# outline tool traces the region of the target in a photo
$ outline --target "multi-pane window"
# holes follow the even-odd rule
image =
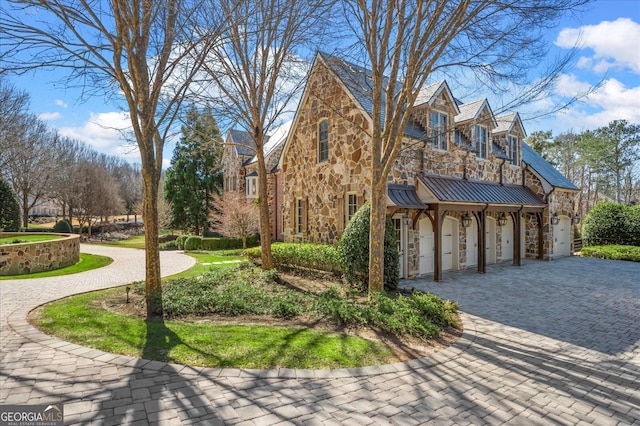
[[[473,128],[473,138],[475,143],[476,153],[476,157],[481,158],[487,158],[488,140],[488,132],[487,127],[479,125],[475,125]]]
[[[443,113],[435,111],[432,111],[430,115],[430,123],[432,143],[434,148],[443,150],[447,150],[446,126],[447,128],[447,115]]]
[[[319,123],[318,128],[318,162],[328,161],[329,147],[328,135],[329,127],[329,119],[324,119]]]
[[[518,140],[515,136],[509,135],[507,136],[508,144],[508,153],[510,157],[510,160],[511,164],[517,165],[518,163]]]
[[[353,193],[349,193],[351,194],[347,194],[346,201],[346,207],[345,211],[346,213],[345,222],[348,223],[350,219],[354,216],[357,211],[358,206],[357,205],[357,195]]]
[[[249,177],[247,178],[246,179],[246,196],[249,197],[253,198],[257,197],[257,177]]]
[[[295,204],[295,232],[298,234],[302,234],[303,230],[303,203],[302,199],[296,199]]]

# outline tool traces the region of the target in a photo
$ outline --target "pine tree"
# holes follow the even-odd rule
[[[182,129],[182,137],[175,147],[170,168],[168,169],[164,186],[165,198],[171,204],[172,226],[182,230],[199,234],[208,228],[208,216],[212,208],[213,196],[217,194],[222,182],[222,169],[221,165],[222,149],[222,138],[216,122],[210,112],[201,112],[192,107],[187,114],[186,122]]]
[[[14,191],[6,181],[0,178],[0,229],[7,231],[20,231],[20,208],[18,199]]]

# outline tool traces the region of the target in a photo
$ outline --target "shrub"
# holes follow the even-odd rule
[[[67,219],[63,219],[57,222],[56,222],[53,228],[53,232],[56,233],[72,233],[72,227],[68,220]]]
[[[615,245],[609,245],[607,246],[594,246],[584,247],[581,251],[581,256],[604,259],[629,261],[640,262],[640,247],[635,246]]]
[[[203,238],[202,243],[202,249],[205,250],[212,251],[232,249],[241,249],[243,246],[242,240],[235,238]],[[247,239],[247,246],[251,247],[255,246],[259,244],[259,235],[255,234]]]
[[[185,248],[185,242],[188,237],[187,235],[181,235],[177,237],[176,242],[176,246],[178,250],[184,250]]]
[[[369,236],[371,207],[368,201],[356,212],[347,225],[338,245],[339,261],[349,282],[368,286],[369,254]],[[392,291],[397,289],[399,278],[399,254],[397,250],[397,243],[395,229],[391,219],[387,217],[384,242],[384,284],[385,288]]]
[[[584,218],[582,231],[588,245],[613,245],[617,244],[626,245],[636,245],[640,246],[640,209],[610,202],[604,202],[596,205]]]
[[[20,214],[21,210],[17,196],[9,184],[4,179],[0,178],[0,229],[10,232],[16,232],[20,230],[21,221]]]
[[[176,250],[177,248],[177,246],[176,241],[168,241],[163,243],[162,244],[161,242],[159,246],[160,250]]]
[[[199,250],[202,248],[202,237],[198,236],[190,236],[185,240],[184,245],[184,250],[188,251]]]
[[[275,266],[279,268],[295,269],[302,270],[309,269],[329,272],[338,275],[342,273],[342,269],[339,263],[338,256],[338,251],[336,246],[317,244],[283,243],[276,243],[271,246]],[[261,247],[245,250],[245,254],[254,262],[261,258]]]

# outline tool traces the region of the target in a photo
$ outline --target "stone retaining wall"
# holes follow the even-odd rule
[[[80,245],[79,235],[71,234],[57,234],[61,238],[47,241],[0,245],[0,276],[7,275],[18,275],[57,269],[72,265],[79,261]],[[43,235],[40,233],[12,233],[0,232],[0,238],[11,237],[21,238],[28,235]]]

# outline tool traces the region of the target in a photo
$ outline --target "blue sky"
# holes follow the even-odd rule
[[[640,0],[601,0],[594,3],[587,12],[575,15],[567,15],[563,22],[547,35],[553,46],[549,55],[554,56],[564,53],[578,41],[580,48],[575,65],[563,75],[552,97],[518,110],[525,120],[524,124],[528,134],[540,130],[552,130],[554,135],[569,131],[579,132],[604,126],[614,119],[625,119],[640,124]],[[43,71],[10,79],[17,88],[31,94],[31,110],[63,135],[73,137],[86,142],[100,152],[122,156],[133,162],[139,162],[137,150],[123,142],[121,133],[116,129],[129,127],[127,114],[119,110],[116,105],[101,97],[93,97],[83,100],[81,89],[64,87],[54,73]],[[601,81],[600,89],[561,112],[534,119],[528,119],[540,112],[548,112],[554,102],[572,96]],[[165,166],[171,157],[173,145],[169,143],[165,148]],[[450,82],[453,92],[457,96],[455,85]],[[462,98],[465,102],[474,100]]]

